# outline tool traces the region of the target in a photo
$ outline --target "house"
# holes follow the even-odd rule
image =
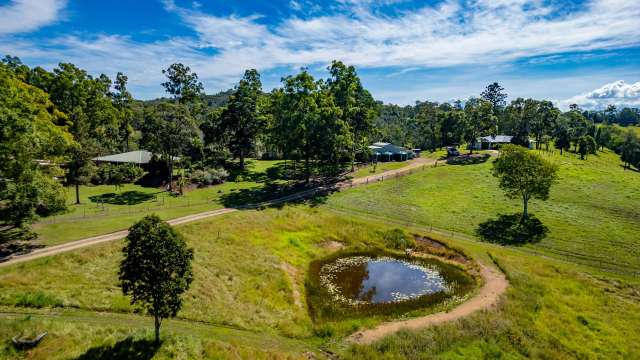
[[[415,157],[415,153],[411,150],[385,142],[377,142],[367,148],[371,149],[371,153],[372,161],[380,161],[384,162],[391,161],[405,161],[411,159]]]
[[[151,152],[144,150],[137,150],[128,152],[104,156],[96,157],[91,160],[97,163],[110,163],[121,164],[126,163],[139,165],[140,166],[149,164],[153,156]],[[174,157],[174,161],[179,161],[179,157]]]
[[[513,137],[506,135],[496,135],[494,136],[486,136],[478,138],[477,141],[468,144],[468,148],[475,150],[492,149],[496,149],[505,144],[510,144]],[[529,142],[529,148],[533,148],[536,140],[530,139]]]
[[[123,153],[104,156],[98,157],[91,159],[97,163],[127,163],[141,165],[145,165],[149,163],[153,155],[151,152],[144,150],[137,150]]]

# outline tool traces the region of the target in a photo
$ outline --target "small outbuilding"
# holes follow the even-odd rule
[[[393,161],[405,161],[411,159],[415,157],[415,153],[411,150],[385,142],[377,142],[370,146],[371,154],[372,161],[380,161],[384,162]]]

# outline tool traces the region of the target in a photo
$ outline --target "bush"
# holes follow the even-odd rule
[[[402,250],[415,247],[416,244],[414,239],[404,231],[401,229],[394,229],[384,233],[383,238],[387,247],[395,249]]]
[[[92,183],[98,185],[102,184],[117,185],[127,183],[133,183],[139,179],[144,175],[144,170],[136,165],[130,164],[105,164],[100,166],[92,180]]]
[[[227,171],[221,168],[209,168],[211,169],[199,170],[195,170],[191,175],[191,182],[203,186],[218,184],[222,183],[226,180],[229,175]]]
[[[63,307],[63,302],[59,299],[55,297],[39,291],[36,292],[32,293],[19,294],[16,298],[14,302],[15,306],[22,307],[39,308],[54,307]]]

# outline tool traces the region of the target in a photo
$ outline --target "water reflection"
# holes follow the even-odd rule
[[[412,299],[425,295],[447,290],[446,282],[436,268],[403,260],[386,257],[374,258],[363,256],[353,256],[355,257],[342,258],[324,265],[320,272],[322,283],[336,299],[346,301],[353,304],[364,303],[382,303],[395,302]]]

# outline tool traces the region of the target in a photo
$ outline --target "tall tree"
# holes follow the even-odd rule
[[[491,105],[493,112],[495,116],[499,116],[502,111],[506,105],[507,94],[504,91],[504,89],[499,83],[495,82],[486,87],[481,94],[481,98],[488,101]]]
[[[156,344],[160,344],[160,328],[163,319],[176,316],[182,305],[182,294],[189,289],[193,277],[191,263],[193,259],[193,250],[187,247],[184,237],[156,215],[149,215],[130,227],[122,252],[124,257],[120,265],[119,275],[120,285],[124,294],[131,296],[131,303],[150,313],[154,318]]]
[[[545,136],[552,136],[553,128],[556,122],[560,112],[550,101],[544,100],[538,102],[537,110],[533,118],[531,125],[531,130],[535,137],[536,143],[536,149],[540,149],[542,143]]]
[[[369,92],[363,87],[355,69],[353,66],[347,66],[341,62],[334,60],[328,68],[331,75],[327,82],[331,94],[334,98],[335,104],[341,109],[342,119],[349,127],[352,139],[352,144],[350,154],[352,171],[354,170],[354,166],[358,151],[363,148],[364,143],[373,129],[373,121],[379,112],[375,101]]]
[[[568,121],[565,117],[561,116],[557,120],[554,126],[552,135],[554,140],[554,144],[555,148],[559,149],[562,156],[564,151],[569,149],[571,145],[571,130]]]
[[[9,67],[0,63],[0,130],[0,193],[0,222],[9,222],[16,226],[22,226],[36,215],[45,215],[65,209],[65,197],[60,184],[52,178],[59,175],[60,169],[54,164],[61,160],[64,153],[74,142],[67,130],[68,126],[67,117],[52,104],[45,92],[20,80]],[[38,166],[36,160],[53,162],[53,166],[45,167]]]
[[[470,143],[476,143],[481,136],[490,135],[495,135],[497,130],[496,127],[496,118],[492,110],[492,106],[490,102],[484,99],[472,98],[467,101],[464,108],[465,118],[465,123],[464,140]],[[470,146],[470,153],[473,153],[473,148]]]
[[[169,190],[173,192],[173,172],[175,159],[183,156],[185,149],[198,138],[199,135],[197,126],[187,107],[181,104],[168,103],[164,102],[150,107],[145,108],[145,119],[142,129],[142,135],[141,144],[146,147],[151,151],[161,154],[167,163],[169,170]]]
[[[427,102],[420,105],[416,118],[417,118],[418,133],[423,142],[420,146],[426,145],[433,153],[436,149],[440,144],[440,140],[442,119],[442,115],[436,104]]]
[[[130,137],[133,131],[132,121],[133,119],[133,112],[132,108],[133,98],[127,87],[128,77],[119,71],[113,84],[115,91],[112,95],[114,105],[119,112],[120,124],[119,132],[122,138],[123,151],[130,151]]]
[[[196,100],[202,96],[203,92],[203,85],[198,79],[198,75],[189,68],[181,63],[174,63],[161,72],[167,77],[167,81],[161,84],[165,89],[173,98],[177,102],[181,104],[187,104]]]
[[[228,139],[228,145],[233,155],[239,158],[241,170],[245,168],[245,158],[250,152],[254,150],[258,136],[264,132],[267,124],[266,120],[266,116],[259,107],[262,94],[262,87],[259,73],[254,69],[246,70],[243,78],[236,87],[230,98],[227,106],[223,111],[220,118],[220,134],[225,134],[224,138]]]
[[[506,196],[513,199],[520,198],[523,203],[523,211],[520,223],[521,225],[528,220],[528,203],[530,199],[535,198],[542,200],[548,199],[551,185],[557,180],[557,166],[535,154],[517,145],[506,145],[501,149],[501,153],[494,163],[492,172],[494,176],[499,179],[499,187],[505,191]]]
[[[620,152],[621,160],[623,161],[625,170],[629,168],[633,165],[638,169],[640,169],[640,140],[636,134],[632,129],[628,129],[625,134],[623,141],[620,147]]]

